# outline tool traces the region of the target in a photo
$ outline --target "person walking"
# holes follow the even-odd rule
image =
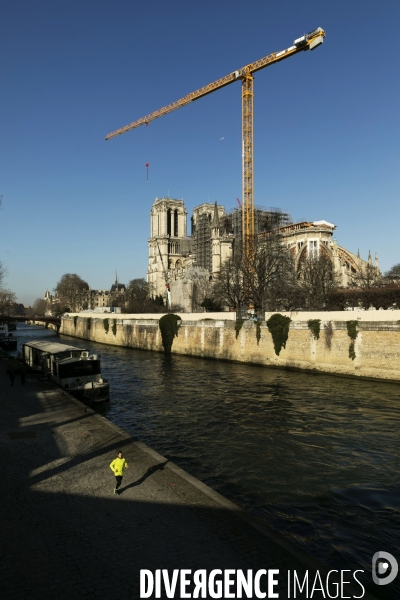
[[[121,485],[125,467],[128,468],[128,465],[125,459],[122,455],[122,451],[119,451],[116,458],[111,462],[110,467],[114,473],[116,480],[116,485],[114,489],[114,494],[119,495],[118,489]]]
[[[14,386],[15,374],[16,373],[12,370],[8,370],[8,374],[10,379],[10,383],[12,387]]]

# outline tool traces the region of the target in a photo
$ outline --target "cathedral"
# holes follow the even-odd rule
[[[170,305],[178,305],[190,312],[191,288],[194,280],[200,276],[211,281],[217,279],[222,264],[234,254],[235,240],[241,240],[242,217],[240,207],[228,213],[223,205],[204,203],[194,209],[190,220],[191,232],[187,235],[187,212],[183,200],[162,197],[153,203],[150,216],[149,260],[147,278],[153,296],[162,295]],[[272,230],[277,231],[281,236],[282,242],[294,256],[296,268],[300,268],[301,261],[308,257],[324,255],[332,262],[342,287],[347,287],[357,274],[363,273],[370,265],[379,274],[378,258],[376,254],[374,266],[370,253],[367,261],[340,246],[333,236],[336,225],[324,220],[293,223],[288,214],[276,208],[267,209],[255,208],[255,229],[259,242]]]

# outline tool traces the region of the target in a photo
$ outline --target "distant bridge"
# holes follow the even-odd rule
[[[55,326],[57,331],[58,331],[61,325],[61,317],[49,316],[22,316],[0,316],[0,321],[7,324],[11,322],[28,322],[34,324],[42,325],[47,326],[51,324]]]

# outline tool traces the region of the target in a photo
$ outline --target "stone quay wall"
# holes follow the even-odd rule
[[[26,321],[27,324],[33,325],[37,325],[42,326],[49,329],[52,329],[58,333],[59,329],[58,325],[44,321],[41,321],[39,317],[38,319],[31,319]]]
[[[320,324],[320,337],[316,340],[308,325],[309,313],[303,313],[303,319],[291,320],[286,348],[281,349],[279,356],[275,354],[272,337],[264,321],[258,324],[251,321],[238,322],[218,320],[182,321],[172,347],[172,353],[283,368],[390,381],[400,382],[400,321],[390,315],[390,320],[357,321],[357,336],[354,343],[354,360],[349,355],[349,348],[352,341],[348,333],[346,321],[357,320],[355,312],[346,314],[346,319],[330,320],[336,313],[320,313],[326,317]],[[125,319],[123,314],[106,318],[97,314],[90,317],[86,315],[71,315],[63,317],[60,333],[70,336],[102,343],[146,350],[163,351],[161,333],[158,325],[159,315],[154,315],[154,319]]]

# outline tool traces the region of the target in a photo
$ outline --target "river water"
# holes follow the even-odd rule
[[[399,473],[400,385],[270,369],[262,367],[173,355],[109,346],[58,335],[60,340],[83,348],[87,347],[101,354],[103,375],[110,381],[111,402],[98,408],[103,415],[266,523],[336,569],[363,569],[370,574],[372,554],[381,550],[392,553],[400,561],[400,477]],[[20,341],[56,335],[53,331],[20,324],[17,333]],[[400,598],[399,578],[384,590],[387,598]]]

